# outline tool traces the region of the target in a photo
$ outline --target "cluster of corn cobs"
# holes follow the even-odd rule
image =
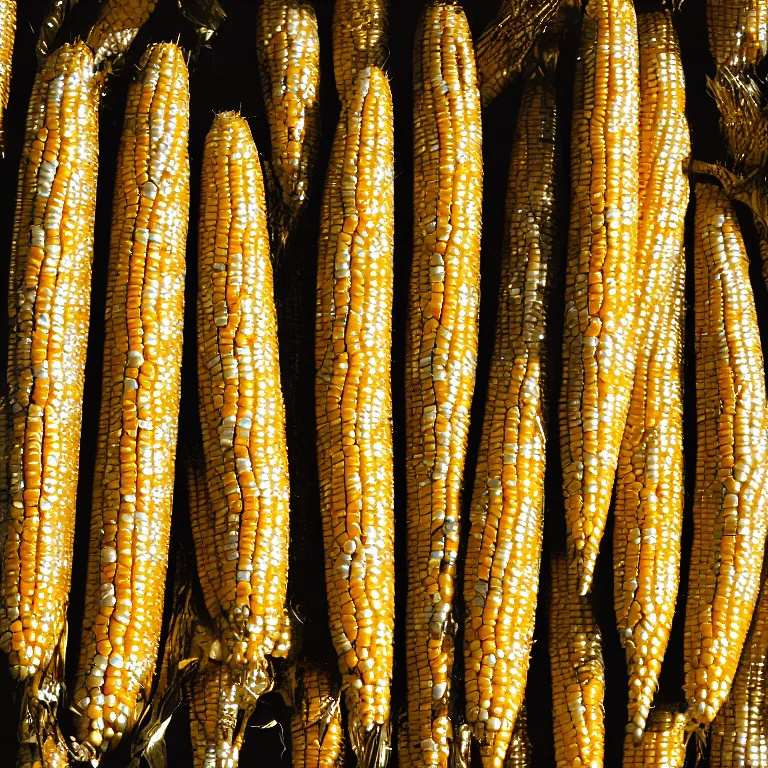
[[[714,97],[729,158],[717,165],[692,158],[681,57],[671,9],[637,14],[632,0],[502,0],[497,16],[474,41],[461,3],[426,1],[413,45],[413,243],[405,324],[403,458],[393,450],[393,327],[395,186],[393,102],[387,71],[387,23],[397,23],[385,0],[335,0],[333,15],[333,67],[341,110],[325,174],[317,249],[314,380],[316,445],[329,629],[338,669],[315,663],[304,642],[310,632],[289,597],[290,493],[286,410],[295,406],[296,382],[281,380],[297,347],[279,325],[274,272],[304,221],[320,134],[320,41],[316,12],[310,0],[261,0],[254,33],[272,151],[262,166],[247,120],[231,110],[214,115],[204,143],[197,228],[196,307],[184,306],[190,197],[188,53],[175,43],[152,43],[140,57],[127,95],[113,198],[96,459],[92,487],[85,604],[73,684],[64,686],[94,241],[100,103],[114,71],[155,9],[156,0],[104,0],[85,40],[57,45],[71,1],[55,0],[42,28],[21,156],[10,261],[8,367],[0,417],[0,642],[19,690],[19,767],[97,764],[123,742],[131,764],[176,765],[162,738],[180,700],[187,700],[195,766],[236,768],[250,718],[269,691],[280,690],[292,712],[290,735],[294,767],[334,768],[348,756],[363,768],[384,768],[394,755],[402,768],[536,766],[524,699],[542,566],[546,571],[554,755],[558,768],[597,768],[604,764],[606,674],[592,588],[601,540],[613,510],[614,610],[628,675],[624,767],[673,768],[706,754],[712,766],[768,767],[768,597],[762,558],[768,527],[768,417],[763,356],[745,243],[734,200],[752,214],[768,277],[768,98],[758,73],[768,46],[768,0],[706,0]],[[486,392],[475,392],[479,336],[483,169],[483,110],[518,76],[524,83],[510,148],[504,243]],[[686,296],[693,312],[695,414],[693,531],[684,602],[684,685],[678,702],[656,696],[678,598],[684,501],[683,376]],[[404,654],[407,690],[399,718],[391,705],[395,632],[395,472],[402,458],[405,478]],[[184,319],[197,331],[197,445],[178,452]],[[176,470],[187,478],[190,554],[178,547],[175,571],[167,581]],[[17,3],[0,0],[0,111],[7,106]],[[545,472],[561,477],[562,499],[547,499],[547,517],[562,511],[566,534],[543,566]],[[569,35],[578,41],[569,129],[556,86],[569,63],[560,54]],[[225,17],[217,2],[183,3],[206,41]],[[476,465],[466,467],[473,398],[480,401]],[[560,467],[546,465],[550,423],[559,425]],[[562,366],[550,359],[553,329],[562,329]],[[161,618],[168,589],[174,595],[167,628]],[[561,160],[570,130],[570,173]],[[559,393],[547,380],[562,368]]]

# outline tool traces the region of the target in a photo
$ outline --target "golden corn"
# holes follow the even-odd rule
[[[768,581],[764,581],[729,697],[714,720],[711,730],[712,738],[710,757],[710,768],[768,768],[768,704],[766,672],[766,659],[768,655]]]
[[[751,620],[759,586],[767,522],[764,509],[767,500],[768,440],[765,430],[765,390],[763,361],[754,300],[749,280],[747,256],[734,210],[722,190],[711,184],[697,184],[694,235],[697,450],[694,507],[694,532],[685,615],[685,686],[689,722],[709,725],[727,698]]]
[[[682,403],[682,317],[684,291],[683,234],[690,187],[685,170],[691,147],[685,112],[685,85],[677,40],[669,12],[642,14],[638,19],[641,93],[640,110],[639,192],[640,212],[635,290],[637,359],[627,419],[619,452],[614,527],[614,602],[620,639],[625,649],[629,680],[629,722],[635,738],[642,737],[669,637],[678,589],[683,505]]]
[[[588,596],[579,596],[576,574],[563,556],[555,555],[552,560],[552,572],[550,588],[549,648],[552,683],[555,755],[557,768],[602,768],[604,748],[604,712],[603,705],[605,681],[600,632],[594,621]]]
[[[19,746],[16,764],[17,768],[67,768],[71,765],[69,753],[64,745],[59,743],[52,738],[46,738],[41,747],[34,743],[26,743]]]
[[[271,167],[280,189],[285,220],[285,235],[300,212],[307,198],[313,161],[315,156],[319,137],[319,81],[320,77],[319,40],[316,14],[312,5],[304,0],[264,0],[257,13],[257,49],[263,94],[270,131],[272,150]]]
[[[623,768],[683,768],[686,750],[685,715],[664,707],[651,710],[642,740],[638,741],[630,731],[626,734],[624,743]]]
[[[9,101],[13,51],[16,27],[16,21],[17,5],[16,0],[0,0],[0,152],[2,152],[4,143],[3,117]]]
[[[293,711],[291,716],[292,768],[339,768],[343,761],[343,732],[341,718],[340,692],[329,669],[307,662],[292,666],[290,685]]]
[[[387,32],[388,0],[335,0],[333,19],[333,56],[335,80],[340,100],[344,104],[350,99],[356,99],[358,95],[355,85],[358,75],[370,66],[382,68],[387,57],[386,42]]]
[[[477,69],[482,105],[486,106],[495,99],[523,68],[525,62],[534,44],[565,2],[572,0],[501,0],[496,17],[484,29],[477,41]]]
[[[406,615],[407,710],[400,731],[399,766],[444,767],[448,765],[452,732],[450,716],[450,681],[453,665],[453,595],[459,539],[460,499],[476,365],[480,278],[479,274],[482,201],[482,157],[480,108],[471,35],[462,6],[439,1],[426,7],[417,32],[414,74],[414,224],[405,376],[408,585]]]
[[[757,63],[768,53],[768,0],[706,0],[706,11],[709,46],[717,68],[725,66],[737,72]]]
[[[531,768],[533,764],[532,751],[532,747],[528,735],[527,714],[525,705],[522,705],[516,718],[515,725],[505,758],[503,768]]]
[[[189,703],[190,726],[194,768],[238,768],[239,750],[250,714],[240,720],[239,694],[240,685],[234,681],[230,667],[226,661],[211,661],[207,662],[187,684],[187,696]]]
[[[131,744],[131,761],[128,768],[140,768],[142,756],[154,768],[165,768],[167,761],[164,734],[172,717],[180,702],[184,683],[196,669],[201,656],[207,657],[197,643],[200,623],[194,600],[190,559],[183,547],[176,549],[176,560],[174,578],[171,588],[173,597],[170,620],[163,644],[160,667],[150,701],[137,724]]]
[[[635,266],[638,225],[638,153],[639,137],[638,48],[635,12],[631,0],[588,0],[583,21],[580,58],[577,63],[571,139],[571,207],[566,281],[563,379],[560,402],[561,455],[566,514],[568,557],[577,564],[580,594],[589,592],[610,502],[621,439],[632,387]]]
[[[161,628],[173,495],[176,440],[178,425],[184,298],[185,254],[189,200],[188,107],[188,74],[182,51],[173,44],[152,45],[141,59],[139,75],[129,89],[114,194],[102,381],[102,398],[93,489],[89,560],[79,669],[74,690],[73,706],[78,737],[97,762],[99,754],[117,745],[124,734],[131,731],[149,696]]]
[[[500,282],[498,319],[485,407],[485,414],[470,511],[470,528],[464,576],[465,627],[464,648],[466,702],[466,718],[479,742],[484,768],[501,767],[524,694],[537,600],[542,539],[545,450],[544,414],[541,377],[546,367],[546,314],[555,234],[558,221],[555,193],[557,156],[556,135],[557,114],[554,84],[546,76],[536,75],[524,90],[513,142],[507,186],[505,247]]]
[[[63,648],[59,647],[65,625],[71,571],[85,362],[90,310],[90,288],[98,157],[98,85],[91,54],[85,44],[63,45],[47,61],[34,79],[20,167],[10,264],[8,380],[10,409],[13,421],[9,467],[9,508],[4,550],[4,604],[0,613],[0,648],[8,654],[13,676],[23,679],[47,668]]]
[[[106,0],[102,4],[98,20],[91,28],[87,37],[87,43],[94,55],[94,61],[97,66],[103,61],[117,62],[127,52],[143,24],[147,22],[157,3],[157,0]]]
[[[10,411],[8,398],[4,394],[0,394],[0,618],[5,619],[7,615],[6,610],[6,589],[5,562],[4,553],[10,518],[9,473],[9,457],[12,445],[13,421]]]
[[[283,634],[288,564],[289,488],[283,399],[280,384],[276,317],[263,184],[257,151],[247,122],[234,112],[224,112],[215,117],[204,146],[198,256],[198,395],[204,447],[208,498],[192,510],[198,568],[206,602],[218,634],[225,644],[224,657],[230,665],[234,683],[248,685],[250,694],[258,695],[272,687],[269,657]],[[195,515],[209,515],[207,523]]]
[[[348,711],[348,736],[362,768],[383,766],[387,760],[394,621],[394,540],[390,360],[393,275],[393,131],[391,94],[386,76],[376,67],[361,72],[353,96],[347,100],[339,120],[324,189],[319,243],[315,339],[317,444],[330,631],[338,658]]]

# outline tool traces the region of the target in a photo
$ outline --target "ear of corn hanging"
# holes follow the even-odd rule
[[[102,5],[98,19],[88,33],[87,42],[94,55],[94,63],[98,66],[102,61],[118,62],[127,52],[140,29],[149,18],[157,4],[157,0],[106,0]]]
[[[201,623],[196,610],[191,557],[183,547],[176,547],[174,577],[172,586],[173,594],[170,619],[163,643],[160,666],[150,702],[137,724],[131,744],[131,760],[127,768],[141,768],[143,759],[153,768],[166,768],[169,764],[164,737],[167,728],[181,701],[184,683],[194,674],[204,655],[198,641],[200,637],[199,627]]]
[[[634,299],[638,221],[638,160],[639,138],[638,48],[635,12],[631,0],[588,0],[583,20],[580,57],[577,63],[571,138],[571,207],[565,297],[565,327],[563,341],[563,377],[560,402],[560,442],[566,517],[568,558],[577,564],[580,594],[589,591],[609,507],[634,371],[633,349]]]
[[[358,75],[368,67],[383,67],[387,57],[386,44],[389,0],[335,0],[333,19],[333,56],[335,80],[340,100],[344,104],[351,98],[356,98],[357,93],[355,86]]]
[[[749,632],[746,639],[739,664],[728,699],[720,710],[712,725],[711,734],[710,768],[762,768],[768,765],[768,695],[766,673],[766,660],[768,656],[768,583],[764,580]]]
[[[567,0],[501,0],[496,16],[486,27],[477,40],[477,68],[482,106],[490,104],[523,69],[525,62],[535,43],[563,6],[573,1]]]
[[[632,732],[626,732],[622,768],[683,768],[686,752],[685,715],[664,707],[652,709],[641,741],[636,740]]]
[[[201,768],[216,766],[237,768],[240,748],[248,722],[257,702],[258,694],[250,688],[252,683],[261,684],[262,667],[243,671],[242,665],[232,665],[232,654],[224,647],[231,644],[231,633],[227,633],[224,644],[220,638],[222,632],[215,627],[223,613],[216,602],[217,618],[213,618],[193,599],[189,602],[191,637],[188,641],[190,658],[195,659],[195,668],[181,680],[189,707],[190,726],[194,767]],[[201,461],[191,460],[188,465],[188,499],[195,543],[196,559],[203,597],[215,598],[212,581],[204,563],[216,564],[215,547],[205,550],[201,546],[213,537],[215,519],[211,513],[206,473]],[[248,126],[234,113],[223,113],[214,118],[215,134],[209,131],[206,160],[210,161],[215,146],[214,135],[219,140]],[[221,156],[225,158],[230,154],[225,149]]]
[[[629,722],[636,738],[642,736],[670,633],[678,589],[683,505],[682,404],[682,317],[684,294],[683,234],[690,187],[684,168],[691,150],[685,112],[685,87],[679,50],[670,12],[642,14],[638,19],[641,82],[639,176],[640,216],[635,290],[637,358],[629,408],[618,460],[616,501],[614,513],[614,602],[620,639],[625,649],[629,678]]]
[[[532,746],[528,734],[527,712],[524,703],[520,709],[517,716],[511,738],[504,761],[503,768],[532,768],[533,764],[533,759]]]
[[[58,743],[51,738],[47,738],[41,747],[36,744],[23,744],[19,746],[16,764],[16,768],[69,768],[71,764],[69,754],[64,745]]]
[[[17,4],[16,0],[0,0],[0,152],[4,152],[4,135],[3,126],[4,114],[8,106],[12,68],[12,61],[16,26]]]
[[[190,728],[194,768],[236,768],[239,761],[239,752],[246,724],[250,717],[250,710],[245,718],[240,717],[241,711],[239,694],[240,686],[234,679],[231,666],[225,661],[207,660],[186,685],[189,706]]]
[[[768,53],[768,0],[706,0],[706,11],[709,46],[717,68],[728,67],[735,71],[740,71],[759,62]]]
[[[694,243],[697,448],[694,506],[694,531],[685,614],[685,686],[689,722],[708,726],[728,696],[751,620],[759,586],[767,521],[765,511],[768,464],[768,436],[765,430],[765,389],[763,359],[755,307],[748,271],[748,260],[734,210],[718,186],[697,184]]]
[[[191,511],[197,561],[205,601],[231,671],[232,682],[241,688],[239,695],[257,696],[272,688],[270,655],[274,654],[283,634],[288,564],[289,488],[284,406],[280,382],[276,317],[263,184],[258,155],[247,121],[234,112],[223,112],[215,117],[204,146],[198,254],[198,397],[205,458],[207,499],[197,501]]]
[[[386,75],[375,67],[360,73],[352,96],[345,104],[337,128],[324,189],[319,242],[315,341],[317,444],[330,631],[338,658],[348,711],[348,735],[362,768],[385,765],[388,749],[394,620],[394,536],[390,361],[393,272],[393,132],[391,95]]]
[[[304,0],[265,0],[259,8],[257,16],[257,49],[263,95],[269,124],[272,150],[271,166],[279,186],[285,218],[284,237],[306,202],[319,134],[319,83],[320,79],[319,40],[316,14],[312,5]]]
[[[558,219],[555,196],[557,165],[556,127],[557,116],[554,84],[548,76],[535,75],[525,88],[513,140],[507,187],[505,241],[499,292],[499,306],[482,433],[470,511],[470,528],[465,565],[464,588],[465,615],[464,646],[466,717],[480,746],[484,768],[501,767],[525,689],[536,606],[542,541],[545,446],[542,376],[546,366],[546,325],[553,250]]]
[[[292,768],[338,768],[343,764],[344,745],[341,715],[341,694],[331,671],[325,667],[308,662],[302,662],[293,666],[290,673],[290,687],[292,704],[291,725],[292,749]]]
[[[32,89],[21,159],[10,263],[8,379],[12,427],[9,468],[9,506],[3,556],[4,603],[0,608],[0,649],[8,653],[12,675],[23,680],[56,665],[65,624],[71,572],[85,360],[90,308],[90,287],[98,157],[98,88],[91,53],[83,43],[59,47],[38,72]],[[48,694],[57,697],[55,680]]]
[[[129,89],[114,192],[102,381],[102,397],[93,488],[90,545],[80,660],[73,701],[78,738],[95,761],[132,729],[147,702],[153,677],[161,627],[173,497],[175,455],[178,424],[184,301],[185,253],[189,199],[188,121],[189,117],[188,75],[182,51],[172,43],[149,47],[141,61],[138,77]]]
[[[594,620],[589,596],[579,595],[575,570],[562,555],[555,555],[552,560],[552,572],[550,585],[549,646],[552,687],[555,755],[557,768],[602,768],[604,752],[604,712],[605,672],[603,663],[601,634]]]
[[[406,614],[406,659],[408,678],[406,719],[400,729],[400,766],[447,766],[453,732],[450,717],[450,681],[453,665],[453,595],[459,539],[460,499],[476,365],[482,199],[482,158],[480,110],[471,33],[461,5],[437,2],[426,7],[417,32],[414,77],[414,225],[405,375],[408,587]]]

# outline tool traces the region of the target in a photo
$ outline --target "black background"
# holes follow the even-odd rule
[[[223,1],[228,18],[208,47],[198,49],[192,26],[181,17],[173,0],[159,0],[157,9],[135,43],[125,71],[111,80],[100,117],[100,156],[92,305],[83,424],[67,670],[71,680],[77,657],[85,575],[90,498],[99,403],[105,284],[115,165],[126,90],[138,56],[149,41],[178,40],[194,53],[190,66],[192,193],[188,247],[187,307],[179,452],[180,460],[198,444],[194,315],[197,210],[202,146],[214,112],[237,108],[248,118],[263,159],[269,157],[269,140],[257,68],[255,38],[256,2]],[[292,491],[291,603],[304,619],[304,651],[316,660],[334,658],[325,623],[325,596],[315,470],[313,378],[314,276],[321,188],[339,108],[333,76],[331,46],[332,0],[315,0],[321,39],[321,89],[322,131],[312,198],[296,235],[286,251],[275,254],[283,384],[287,402]],[[423,3],[419,0],[391,0],[388,71],[391,80],[395,113],[396,193],[393,377],[396,478],[397,597],[396,662],[392,706],[396,717],[403,707],[404,516],[403,427],[404,421],[403,356],[412,219],[411,196],[412,45]],[[465,485],[471,487],[478,443],[496,307],[507,164],[522,84],[520,79],[484,112],[484,200],[480,353]],[[545,541],[540,602],[527,691],[530,731],[536,767],[554,766],[546,623],[549,553],[560,548],[564,536],[556,414],[551,414],[549,432]],[[27,102],[35,69],[35,40],[47,4],[41,0],[20,0],[11,97],[6,119],[6,156],[0,168],[0,277],[6,283],[18,164]],[[695,158],[715,161],[723,156],[714,104],[706,93],[705,75],[713,72],[707,42],[703,0],[689,0],[675,17],[687,80],[688,112]],[[611,522],[602,543],[594,589],[594,608],[603,634],[603,651],[607,669],[605,766],[620,765],[626,715],[626,674],[612,607]],[[676,617],[656,701],[682,703],[682,623],[691,529],[691,495],[694,477],[695,445],[692,277],[688,247],[685,392],[686,508],[681,584]],[[291,764],[281,727],[250,730],[241,758],[241,766]],[[558,71],[562,146],[566,164],[572,81],[579,30],[572,30],[563,48]],[[166,733],[171,766],[192,766],[187,716],[184,705]],[[172,550],[191,549],[183,461],[178,464]],[[753,227],[747,212],[739,210],[752,261],[752,278],[763,334],[768,326],[766,292],[762,281]],[[550,321],[550,403],[558,400],[562,296],[553,298]],[[96,0],[81,0],[59,36],[63,42],[83,33],[96,12]],[[495,12],[498,0],[466,0],[464,5],[475,39]],[[276,693],[264,698],[252,723],[287,722],[287,710]],[[16,715],[0,717],[0,744],[6,745],[0,764],[13,765]],[[9,674],[0,670],[0,707],[17,707]],[[105,767],[126,765],[123,746],[103,761]],[[638,12],[660,9],[660,1],[635,0]],[[565,253],[560,247],[555,264],[561,278]],[[567,221],[568,193],[562,190],[563,221]],[[7,341],[7,328],[0,322],[3,348]],[[456,673],[463,668],[458,645]]]

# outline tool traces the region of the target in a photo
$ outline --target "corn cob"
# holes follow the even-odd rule
[[[85,358],[88,332],[98,149],[98,85],[91,54],[84,44],[64,45],[50,57],[36,76],[29,107],[19,178],[10,267],[9,304],[10,332],[8,362],[9,399],[13,425],[9,465],[10,487],[7,533],[4,544],[4,604],[0,612],[0,648],[8,654],[13,676],[23,679],[45,669],[64,648],[59,646],[64,631],[71,571]]]
[[[482,158],[480,108],[471,35],[462,7],[441,1],[427,6],[417,31],[414,76],[414,225],[406,360],[406,450],[408,583],[406,617],[407,709],[399,754],[401,766],[447,766],[452,732],[450,717],[450,681],[453,664],[452,604],[459,538],[460,496],[476,367],[482,194]]]
[[[226,661],[208,661],[187,684],[187,696],[189,703],[190,725],[194,768],[236,768],[239,760],[239,750],[248,716],[239,721],[238,717],[240,712],[239,699],[240,685],[234,680],[230,666]]]
[[[257,17],[257,49],[263,94],[269,123],[272,148],[272,169],[279,185],[288,230],[307,199],[312,164],[315,156],[319,134],[319,40],[316,14],[312,6],[304,0],[265,0],[259,9]]]
[[[188,75],[182,51],[173,44],[153,45],[142,58],[139,75],[129,91],[119,153],[113,214],[105,325],[102,400],[94,477],[89,559],[80,661],[74,697],[77,735],[95,760],[131,730],[149,696],[160,635],[172,507],[180,390],[186,237],[189,195],[188,120]]]
[[[500,285],[498,320],[487,394],[484,423],[470,511],[470,531],[465,565],[464,598],[466,608],[464,649],[467,720],[479,742],[484,767],[501,766],[524,695],[537,599],[542,540],[545,442],[541,379],[545,366],[545,325],[557,215],[555,201],[556,149],[556,105],[554,85],[545,77],[537,74],[525,88],[513,142],[507,188],[505,248]]]
[[[751,620],[759,585],[767,522],[765,514],[768,437],[765,432],[765,392],[763,360],[754,302],[749,280],[747,256],[734,211],[723,192],[713,185],[697,184],[694,247],[695,282],[697,455],[694,506],[694,533],[685,616],[685,693],[689,704],[688,717],[690,723],[710,724],[728,695]]]
[[[630,731],[626,734],[624,743],[623,768],[683,768],[686,750],[685,715],[666,708],[659,708],[651,711],[642,741],[638,741]]]
[[[272,276],[263,184],[257,151],[246,121],[234,112],[217,114],[206,140],[203,161],[198,261],[198,387],[208,489],[208,504],[198,504],[198,511],[209,518],[193,520],[198,564],[206,601],[218,633],[225,643],[224,654],[236,684],[244,684],[243,673],[253,694],[261,694],[272,686],[268,656],[273,653],[284,629],[288,555],[289,482]]]
[[[376,67],[361,72],[354,93],[343,109],[334,141],[324,190],[319,244],[315,340],[317,444],[330,628],[346,694],[349,736],[361,767],[383,766],[387,761],[394,620],[393,474],[390,369],[393,250],[393,134],[391,94],[386,76]]]
[[[131,761],[128,768],[141,768],[143,756],[152,768],[165,768],[168,764],[164,738],[165,731],[180,702],[185,681],[195,672],[201,656],[208,658],[195,643],[199,621],[195,605],[189,557],[184,549],[179,547],[176,552],[172,607],[170,622],[163,644],[162,660],[150,703],[137,724],[131,746]]]
[[[477,69],[481,100],[484,107],[491,103],[522,70],[527,57],[537,40],[565,3],[570,4],[571,0],[501,0],[496,17],[486,26],[477,41]]]
[[[768,51],[768,0],[707,0],[706,5],[707,26],[710,50],[718,69],[724,66],[736,71],[744,70],[747,66],[757,64]]]
[[[99,18],[89,31],[87,42],[94,54],[94,62],[97,66],[104,61],[117,62],[128,50],[143,24],[147,22],[157,3],[157,0],[106,0],[101,7]]]
[[[768,581],[764,580],[752,621],[729,697],[713,722],[710,761],[711,768],[768,768],[768,701],[766,686],[766,659],[768,655]]]
[[[293,710],[291,717],[292,755],[293,768],[339,768],[343,760],[343,732],[341,720],[340,693],[329,669],[305,662],[291,668],[291,695]]]
[[[553,695],[554,744],[557,768],[602,768],[604,747],[604,717],[603,704],[605,681],[600,632],[595,623],[588,597],[578,595],[576,576],[564,557],[555,555],[552,561],[552,574],[550,590],[549,647]]]
[[[580,594],[589,592],[610,502],[620,443],[632,386],[635,261],[638,224],[638,49],[635,12],[631,0],[588,0],[582,26],[581,55],[577,63],[571,142],[571,213],[565,295],[564,363],[560,407],[561,451],[569,559],[577,563]]]
[[[70,764],[69,754],[64,746],[50,738],[44,741],[41,747],[34,743],[27,743],[20,745],[16,763],[17,768],[69,768]]]
[[[635,291],[637,360],[628,414],[618,460],[614,534],[614,601],[620,638],[625,649],[629,680],[629,720],[636,739],[642,736],[669,637],[678,589],[683,506],[681,348],[684,285],[683,246],[684,222],[690,188],[684,168],[690,153],[690,139],[685,114],[685,88],[679,51],[670,12],[642,14],[638,19],[641,81],[639,179],[640,216]]]
[[[359,74],[368,67],[383,67],[387,56],[386,48],[388,0],[335,0],[333,20],[333,56],[335,80],[340,100],[344,104],[350,99],[356,99],[358,94],[355,84]]]
[[[0,152],[2,152],[4,143],[3,117],[9,101],[13,51],[16,26],[17,5],[16,0],[0,0]]]
[[[504,762],[504,768],[529,768],[533,765],[532,758],[532,747],[528,736],[527,715],[525,705],[522,705],[516,718],[515,725]]]

